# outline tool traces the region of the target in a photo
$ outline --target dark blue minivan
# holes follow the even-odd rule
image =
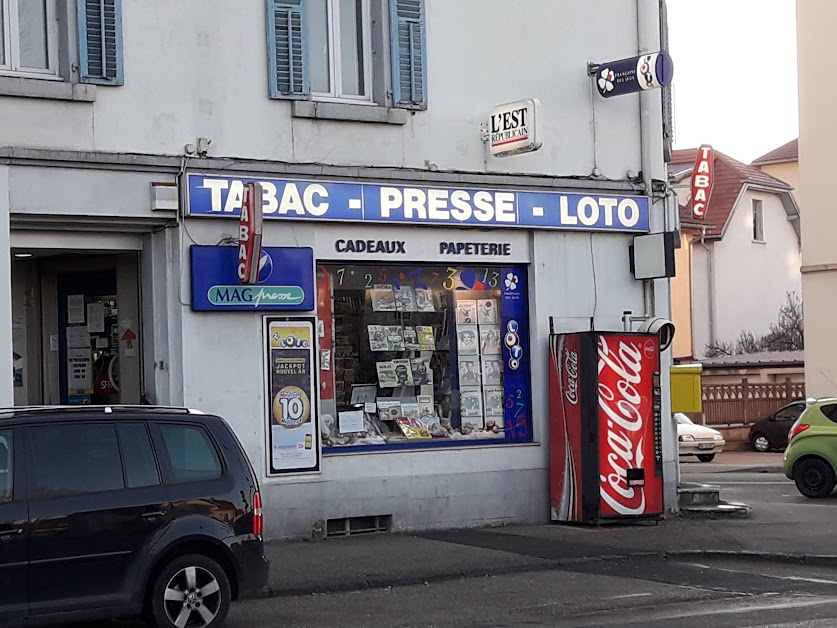
[[[233,600],[252,596],[267,583],[268,569],[262,536],[263,522],[258,481],[246,453],[228,424],[222,418],[187,409],[146,406],[0,408],[0,622],[25,619],[27,624],[143,616],[159,627],[221,626]]]

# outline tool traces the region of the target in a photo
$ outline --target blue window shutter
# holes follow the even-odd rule
[[[427,108],[427,64],[426,55],[425,0],[390,0],[390,17],[393,99],[395,106],[411,108]]]
[[[79,49],[79,73],[81,82],[105,85],[124,85],[123,70],[122,21],[121,0],[76,0]]]
[[[304,0],[267,0],[267,27],[269,90],[271,98],[292,99],[307,99],[310,93],[306,57],[306,32]]]

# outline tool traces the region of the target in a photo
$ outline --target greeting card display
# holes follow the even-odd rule
[[[376,285],[371,291],[371,297],[374,312],[396,312],[396,302],[395,293],[392,285],[385,284],[383,285]]]
[[[420,312],[436,312],[433,294],[431,290],[427,289],[416,288],[414,291],[415,293],[417,310]]]
[[[488,386],[483,389],[485,415],[496,418],[498,417],[502,417],[504,413],[503,402],[503,389],[500,387],[492,386]]]
[[[480,374],[479,370],[480,366],[478,357],[465,357],[459,359],[459,382],[461,386],[480,386],[481,382]]]
[[[482,407],[482,392],[480,387],[467,387],[463,386],[460,391],[461,407],[461,413],[463,417],[476,418],[481,418],[483,414]]]
[[[424,351],[432,351],[436,349],[433,327],[431,326],[417,326],[416,330],[418,337],[419,350]]]
[[[378,383],[381,388],[393,388],[399,385],[397,376],[396,375],[396,367],[393,361],[384,361],[376,363],[376,367],[378,376]]]
[[[416,328],[409,326],[405,326],[403,330],[403,337],[405,349],[409,351],[416,351],[420,350],[420,346]]]
[[[411,366],[414,384],[418,386],[433,384],[433,372],[430,365],[430,359],[420,357],[411,359]]]
[[[396,379],[396,386],[410,386],[414,385],[411,363],[409,359],[405,358],[403,359],[398,359],[391,361],[394,366],[394,371]]]
[[[479,330],[480,338],[480,353],[483,355],[500,355],[502,351],[501,340],[500,326],[480,326]]]
[[[459,325],[457,328],[457,347],[459,354],[475,354],[479,352],[479,347],[477,331],[477,327],[474,325]]]
[[[396,400],[381,398],[377,399],[378,414],[380,421],[396,421],[402,417],[401,402]]]
[[[499,320],[497,303],[495,299],[480,299],[477,303],[477,313],[478,323],[481,325],[494,325],[498,324]]]
[[[502,383],[502,362],[499,358],[483,357],[482,362],[482,374],[484,386],[500,386]]]
[[[405,349],[403,329],[400,325],[393,326],[383,326],[388,351],[401,351]]]
[[[369,338],[371,351],[375,352],[386,351],[388,350],[388,345],[384,327],[380,325],[368,325],[367,330]]]
[[[404,312],[413,312],[417,311],[416,298],[412,287],[408,286],[400,286],[395,290],[396,307],[397,311]]]
[[[456,302],[456,321],[458,325],[473,325],[477,324],[477,302],[474,300],[461,300]]]

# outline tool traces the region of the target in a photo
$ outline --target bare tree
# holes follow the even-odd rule
[[[780,308],[777,322],[771,323],[768,333],[762,336],[757,336],[749,331],[742,331],[735,342],[718,342],[705,348],[707,357],[714,357],[755,353],[770,351],[791,351],[804,349],[804,325],[802,301],[795,292],[787,292],[786,301]]]

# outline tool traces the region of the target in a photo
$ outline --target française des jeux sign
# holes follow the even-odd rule
[[[296,248],[282,247],[263,247],[260,253],[256,283],[252,285],[243,285],[238,276],[238,247],[226,246],[203,246],[193,245],[191,251],[192,310],[197,311],[313,311],[315,306],[313,249],[309,247]]]
[[[426,187],[286,179],[240,179],[214,175],[188,174],[188,214],[193,217],[236,217],[240,215],[246,181],[257,181],[262,187],[263,216],[265,220],[335,221],[371,223],[553,229],[622,232],[649,232],[649,200],[643,196],[585,194],[558,192],[536,192],[471,188]]]

